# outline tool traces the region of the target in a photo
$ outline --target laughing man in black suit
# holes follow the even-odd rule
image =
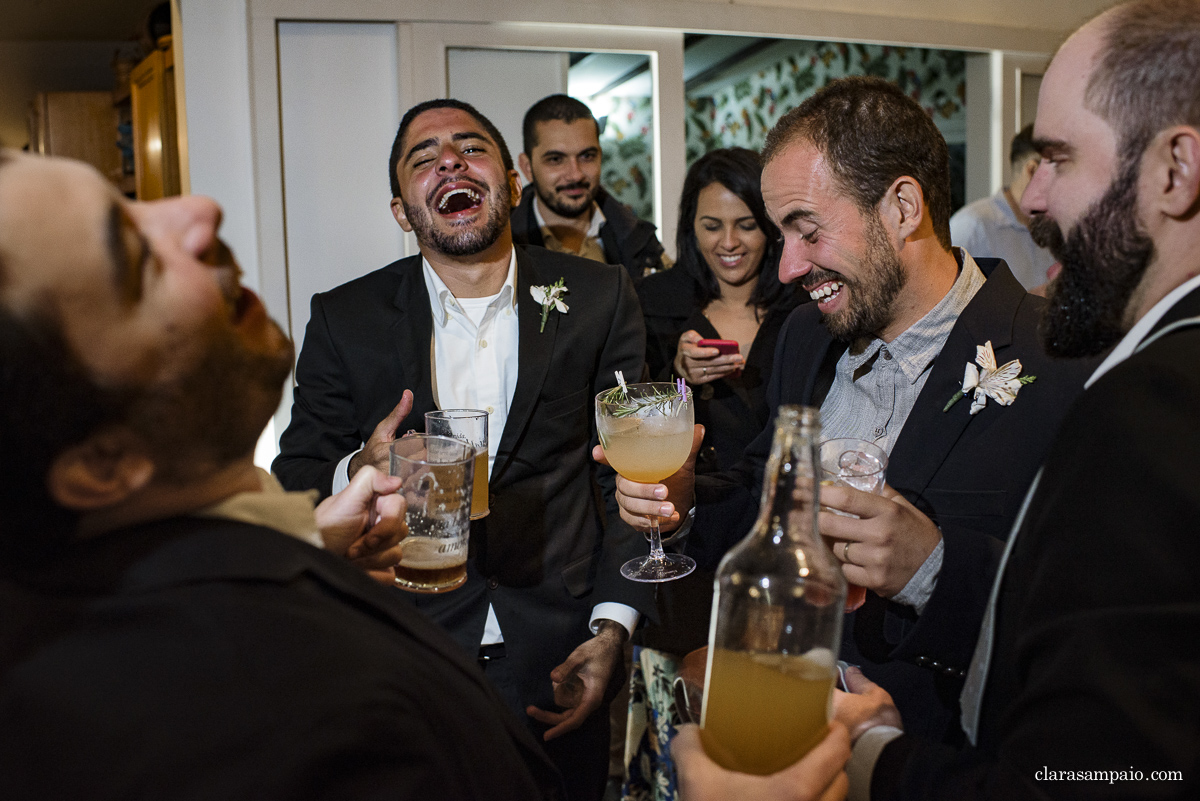
[[[392,212],[401,227],[416,234],[422,255],[404,259],[316,297],[298,364],[294,407],[274,468],[285,486],[335,491],[365,463],[387,469],[388,447],[399,427],[423,429],[424,412],[439,408],[480,408],[489,411],[490,515],[473,525],[467,583],[445,595],[407,595],[475,655],[513,708],[524,714],[564,773],[572,799],[599,798],[606,777],[608,721],[602,702],[644,598],[641,588],[619,577],[619,564],[644,550],[642,538],[617,521],[610,471],[597,469],[588,456],[594,440],[593,397],[616,382],[614,371],[641,376],[645,334],[632,284],[625,269],[536,248],[513,246],[508,216],[521,193],[510,155],[498,130],[474,108],[457,100],[434,100],[409,109],[400,124],[391,155]],[[540,302],[532,289],[565,286],[560,304]]]

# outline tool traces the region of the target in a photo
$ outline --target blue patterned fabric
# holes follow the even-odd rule
[[[622,790],[622,799],[630,801],[677,801],[678,785],[674,764],[669,755],[669,744],[682,720],[675,703],[673,686],[682,664],[670,655],[653,649],[635,646],[630,681],[629,717],[626,740],[626,777]]]

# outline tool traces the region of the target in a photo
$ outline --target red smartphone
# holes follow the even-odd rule
[[[739,345],[738,341],[717,339],[701,339],[696,343],[698,347],[709,347],[718,349],[720,355],[729,355],[739,353]]]
[[[739,343],[733,340],[713,339],[702,339],[696,343],[698,347],[707,347],[716,348],[721,355],[729,355],[740,353]],[[738,378],[741,374],[742,370],[736,370],[727,377]]]

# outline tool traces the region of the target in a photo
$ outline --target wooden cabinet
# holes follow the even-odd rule
[[[116,143],[117,123],[112,94],[106,91],[85,91],[81,92],[51,92],[38,94],[30,108],[29,127],[31,150],[46,155],[78,159],[90,163],[111,180],[119,180],[121,169],[120,153]]]
[[[181,188],[176,117],[174,64],[168,37],[167,47],[153,52],[133,69],[130,76],[130,88],[132,103],[136,197],[140,200],[150,200],[181,193]]]

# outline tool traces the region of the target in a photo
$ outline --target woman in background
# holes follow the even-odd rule
[[[732,148],[713,151],[700,158],[689,170],[681,193],[676,266],[645,278],[638,289],[647,328],[647,365],[655,381],[682,375],[695,391],[695,421],[706,426],[705,440],[697,462],[698,473],[728,469],[769,422],[765,396],[778,335],[786,317],[806,294],[779,282],[780,233],[767,217],[760,190],[761,162],[754,150]],[[628,760],[623,799],[675,799],[677,778],[666,747],[684,716],[676,700],[675,679],[682,673],[684,655],[706,644],[712,596],[713,573],[698,569],[688,577],[660,586],[657,598],[659,622],[650,621],[636,636],[630,687]],[[736,341],[738,352],[726,354],[697,344],[702,338]],[[689,704],[699,711],[696,693]]]
[[[696,391],[696,422],[706,426],[706,439],[696,466],[699,473],[727,469],[739,458],[743,449],[768,423],[765,390],[769,380],[776,340],[784,320],[805,294],[778,281],[780,234],[767,217],[760,190],[761,162],[756,152],[739,147],[711,151],[692,165],[683,184],[677,239],[677,262],[672,269],[646,277],[638,289],[647,328],[647,364],[654,380],[667,380],[672,375],[684,377]],[[723,355],[715,348],[699,348],[700,339],[720,339],[738,342],[738,353]]]

